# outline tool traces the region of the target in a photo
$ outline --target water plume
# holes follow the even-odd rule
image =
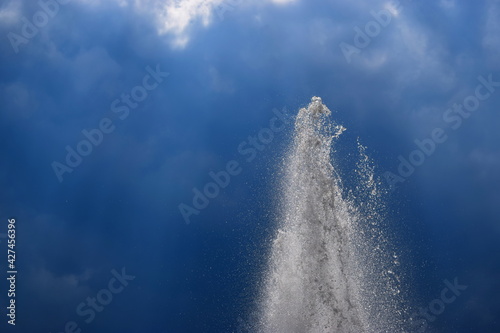
[[[278,226],[271,246],[267,268],[262,285],[259,314],[258,332],[280,333],[307,332],[356,332],[403,332],[399,279],[397,274],[398,256],[394,253],[390,253],[388,241],[380,227],[380,193],[373,175],[373,168],[364,152],[364,147],[359,144],[360,158],[356,166],[357,178],[354,190],[346,191],[334,167],[336,161],[331,146],[346,128],[330,121],[331,111],[324,105],[320,97],[313,97],[307,108],[300,109],[296,118],[292,145],[287,153],[284,165]]]

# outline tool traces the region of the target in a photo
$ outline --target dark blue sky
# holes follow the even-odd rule
[[[16,328],[7,325],[4,309],[0,325],[10,332],[63,332],[67,322],[73,321],[85,332],[231,332],[242,326],[256,294],[256,283],[264,261],[264,240],[271,234],[278,165],[284,148],[289,142],[293,122],[280,120],[283,130],[274,131],[271,142],[257,147],[250,142],[276,118],[275,108],[289,119],[314,96],[321,96],[338,123],[347,127],[338,148],[348,155],[358,136],[376,165],[376,175],[384,181],[389,172],[401,179],[387,198],[390,216],[415,292],[415,307],[424,307],[440,295],[445,279],[469,286],[428,327],[438,332],[500,332],[500,307],[497,300],[500,290],[500,59],[500,4],[496,1],[423,1],[257,0],[253,1],[193,0],[47,0],[43,1],[5,0],[0,2],[0,233],[7,233],[7,219],[14,217],[17,223],[16,258],[18,266]],[[213,180],[208,173],[224,170],[233,159],[241,169],[187,225],[178,209],[180,203],[192,206],[194,192]],[[114,297],[94,318],[76,313],[78,306],[101,291],[100,298]],[[0,306],[6,308],[6,238],[0,238]],[[123,270],[134,277],[119,293],[110,293],[110,281]],[[397,171],[402,159],[417,164],[407,177]],[[447,138],[438,143],[432,134],[436,129]],[[247,160],[253,153],[242,154],[241,149],[254,147],[255,159]],[[68,151],[87,156],[69,157],[72,167],[66,160]],[[428,143],[420,154],[415,140]],[[91,144],[82,131],[88,131],[96,144]],[[466,103],[460,114],[452,106]]]

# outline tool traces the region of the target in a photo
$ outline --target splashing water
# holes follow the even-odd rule
[[[380,228],[380,195],[370,162],[364,153],[364,147],[358,144],[361,156],[357,166],[357,187],[352,191],[343,194],[341,181],[332,163],[332,143],[346,128],[333,124],[329,118],[331,113],[319,97],[313,97],[308,107],[301,109],[296,117],[294,139],[285,162],[279,225],[272,244],[267,271],[265,275],[259,309],[260,317],[257,331],[273,333],[318,332],[371,332],[403,332],[399,280],[397,273],[398,260],[397,255],[389,251],[388,242]]]

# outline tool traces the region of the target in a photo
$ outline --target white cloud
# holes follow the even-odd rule
[[[274,3],[279,4],[287,4],[295,2],[297,0],[270,0]]]
[[[224,92],[229,93],[234,92],[235,89],[232,80],[223,78],[219,72],[214,66],[210,66],[208,71],[211,79],[211,85],[212,89],[218,92]]]
[[[451,66],[447,62],[449,55],[449,51],[442,44],[442,35],[438,34],[416,21],[402,14],[402,18],[395,23],[400,35],[395,34],[393,50],[399,50],[394,54],[398,54],[398,59],[402,59],[406,64],[399,73],[401,83],[418,80],[426,80],[427,83],[444,91],[449,90],[456,82],[456,76]]]
[[[316,18],[311,21],[309,27],[309,38],[312,43],[318,45],[322,47],[331,47],[330,43],[334,40],[339,36],[341,32],[341,28],[333,20],[325,18]]]
[[[455,0],[440,0],[439,5],[440,6],[445,9],[454,9],[456,6]]]
[[[20,17],[20,2],[18,1],[11,1],[7,3],[0,7],[0,23],[7,24],[17,23],[19,21]]]
[[[500,157],[499,153],[486,151],[478,148],[474,150],[469,154],[468,158],[470,164],[476,168],[476,178],[479,180],[488,181],[486,180],[498,179],[498,170],[500,167]]]
[[[498,20],[500,13],[500,7],[497,2],[489,1],[490,5],[485,7],[486,12],[486,19],[484,24],[483,31],[482,45],[487,54],[489,62],[489,66],[497,68],[499,67],[498,62],[498,55],[500,51],[500,23]]]
[[[121,67],[110,56],[105,49],[99,47],[97,48],[93,48],[82,53],[81,53],[74,59],[72,68],[76,91],[83,93],[112,78],[116,77],[121,72]]]
[[[30,268],[30,287],[32,291],[37,293],[41,297],[45,297],[50,296],[52,302],[74,302],[76,299],[81,298],[90,293],[90,289],[86,284],[94,274],[90,269],[87,269],[80,274],[67,274],[60,276],[58,276],[45,267],[37,267],[35,268]]]
[[[190,38],[191,28],[197,24],[207,27],[216,20],[223,20],[230,15],[230,13],[245,6],[258,6],[262,4],[272,4],[281,6],[298,2],[300,0],[113,0],[121,7],[132,6],[137,13],[149,16],[155,21],[159,35],[171,35],[171,45],[175,48],[182,49],[188,45]],[[90,6],[97,6],[111,0],[75,0],[81,3]],[[0,10],[0,19],[2,16],[2,10]],[[6,11],[3,15],[7,15]]]
[[[18,118],[29,119],[38,110],[39,102],[35,92],[31,90],[28,86],[20,82],[14,82],[5,86],[1,86],[3,89],[1,96],[5,102],[5,113],[9,118],[14,119]]]
[[[361,62],[365,69],[376,70],[382,67],[388,60],[388,55],[387,51],[383,50],[379,50],[373,49],[375,50],[370,50],[366,52]]]
[[[129,0],[134,2],[136,10],[144,12],[149,11],[153,16],[156,22],[159,35],[172,35],[172,46],[179,48],[184,48],[188,43],[190,39],[190,28],[197,24],[207,27],[216,20],[223,20],[232,12],[244,6],[257,5],[264,3],[270,3],[278,5],[284,5],[296,2],[299,0],[256,0],[252,1],[246,0],[148,0]]]
[[[208,26],[212,20],[212,13],[215,7],[222,4],[223,0],[185,0],[177,2],[170,1],[161,6],[157,18],[159,24],[158,29],[160,34],[172,33],[175,36],[174,45],[180,47],[185,47],[189,39],[187,32],[190,25],[197,21],[201,21],[204,26]]]
[[[400,5],[393,2],[389,2],[385,4],[384,8],[390,12],[392,16],[397,17],[400,15],[402,8]]]

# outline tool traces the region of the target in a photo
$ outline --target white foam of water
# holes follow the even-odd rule
[[[360,144],[360,159],[356,167],[358,176],[356,189],[348,193],[342,192],[342,183],[334,168],[335,160],[332,156],[332,143],[346,129],[331,122],[329,110],[319,97],[313,97],[308,107],[300,109],[296,119],[293,141],[284,164],[280,221],[273,241],[263,284],[259,311],[260,317],[257,331],[273,333],[318,332],[392,332],[403,332],[399,280],[397,273],[398,257],[395,253],[389,253],[387,239],[380,227],[380,195],[373,173],[373,169]]]

